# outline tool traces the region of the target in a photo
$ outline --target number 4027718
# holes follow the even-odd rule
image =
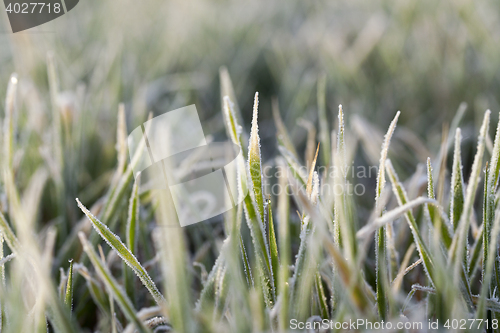
[[[7,13],[23,13],[27,14],[34,13],[56,13],[56,14],[61,12],[61,3],[38,3],[32,2],[30,3],[9,3],[6,9]]]
[[[459,330],[484,329],[484,328],[497,330],[500,327],[498,319],[489,320],[477,319],[451,319],[453,320],[448,319],[443,326],[448,329]]]

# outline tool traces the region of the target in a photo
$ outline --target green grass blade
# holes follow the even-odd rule
[[[498,179],[500,168],[500,121],[499,119],[497,126],[491,159],[489,165],[487,164],[486,169],[487,169],[485,177],[485,213],[483,221],[483,244],[484,248],[483,257],[483,262],[487,262],[489,254],[488,251],[488,246],[489,242],[494,242],[496,245],[496,240],[492,240],[491,236],[492,226],[495,216],[495,199]],[[495,278],[489,290],[494,290],[500,288],[500,265],[498,260],[494,260],[494,266]],[[483,266],[483,281],[485,280],[486,268],[487,267]],[[492,255],[496,256],[497,251],[493,251]]]
[[[318,299],[319,308],[321,316],[324,319],[329,317],[328,313],[328,309],[327,300],[325,292],[322,281],[321,275],[319,271],[317,271],[315,275],[315,287]]]
[[[20,248],[20,244],[17,238],[10,227],[3,214],[0,211],[0,233],[2,234],[3,238],[13,253],[18,254]]]
[[[441,215],[436,206],[429,204],[427,206],[431,220],[434,227],[434,238],[443,243],[446,249],[447,249],[451,246],[452,238],[450,230],[447,224],[442,220]],[[428,185],[427,189],[428,193],[428,198],[432,199],[436,199],[435,196],[433,177],[432,174],[433,172],[430,158],[428,158],[427,163],[427,167]]]
[[[197,312],[200,312],[208,306],[206,305],[213,305],[216,303],[217,291],[217,286],[218,276],[222,270],[224,265],[224,259],[222,255],[222,250],[221,253],[215,262],[209,274],[201,292],[200,297],[196,305]]]
[[[279,269],[279,259],[278,250],[274,228],[273,213],[272,214],[271,200],[269,199],[267,203],[268,209],[268,241],[270,253],[272,273],[275,281],[276,281],[276,286],[277,290],[280,286],[278,285],[279,281],[277,278]]]
[[[483,265],[483,278],[478,305],[477,307],[476,318],[486,319],[486,305],[488,293],[492,292],[490,285],[495,267],[495,261],[499,261],[496,255],[498,247],[498,237],[500,233],[500,210],[497,209],[495,213],[495,218],[490,236],[489,248],[485,250],[486,259],[482,259],[486,262]],[[486,231],[484,234],[486,235]]]
[[[78,205],[92,223],[93,227],[98,233],[118,254],[127,265],[134,271],[141,281],[151,294],[158,305],[163,306],[165,302],[163,295],[159,291],[149,275],[129,249],[121,242],[120,238],[109,230],[107,226],[100,221],[76,198]]]
[[[127,247],[131,253],[137,253],[137,240],[139,217],[139,194],[140,174],[136,179],[134,184],[129,202],[127,222],[126,229],[126,241]],[[132,300],[136,300],[135,299],[134,277],[131,271],[125,268],[126,263],[123,263],[124,267],[123,271],[124,277],[124,283],[127,294]]]
[[[242,258],[243,264],[243,268],[245,272],[245,276],[249,287],[254,285],[252,273],[246,249],[241,234],[239,236],[239,241]]]
[[[448,261],[454,265],[455,269],[455,277],[459,276],[460,267],[468,267],[467,262],[468,238],[468,233],[470,225],[470,220],[481,171],[481,167],[485,146],[486,136],[487,136],[490,117],[490,112],[488,109],[485,113],[478,140],[477,151],[473,164],[465,198],[463,212],[462,212],[456,234],[454,236],[451,248],[450,246]]]
[[[127,225],[126,229],[127,231],[126,240],[128,249],[133,253],[135,253],[137,248],[137,237],[139,218],[139,190],[140,176],[138,176],[134,184],[129,202],[128,216],[127,221]]]
[[[350,220],[349,215],[347,197],[347,176],[348,164],[346,158],[345,127],[344,120],[344,115],[342,105],[339,105],[339,110],[338,117],[339,127],[337,141],[337,151],[335,157],[335,165],[337,172],[335,172],[334,181],[334,188],[342,190],[334,190],[341,193],[335,193],[334,206],[334,238],[337,243],[343,250],[347,259],[355,263],[356,252],[357,254],[355,225],[352,220]]]
[[[262,168],[261,163],[260,142],[260,138],[258,132],[258,106],[259,102],[258,97],[258,93],[256,92],[254,101],[253,112],[252,126],[249,145],[248,152],[248,161],[250,174],[250,178],[252,183],[253,192],[256,203],[257,208],[261,218],[265,217],[264,216],[264,205],[262,189]]]
[[[229,137],[233,143],[243,147],[240,140],[241,136],[242,128],[238,123],[235,116],[234,105],[228,96],[223,97],[223,114],[225,119],[226,131]]]
[[[69,307],[71,311],[73,304],[73,260],[69,260],[70,266],[68,271],[68,275],[66,289],[64,301],[65,305]]]
[[[386,236],[387,232],[385,226],[377,231],[375,238],[376,277],[376,286],[377,304],[379,315],[383,320],[387,318],[388,305],[387,302],[389,296],[388,291],[389,287],[388,264],[387,255],[388,257],[388,248],[386,240]],[[380,196],[385,185],[385,161],[387,158],[390,141],[394,132],[400,113],[399,110],[393,119],[385,136],[382,146],[377,180],[375,200],[377,207],[379,204]]]
[[[462,215],[464,202],[464,182],[462,173],[461,150],[460,146],[461,144],[461,132],[460,128],[457,128],[455,138],[455,144],[453,162],[451,182],[450,191],[450,220],[452,224],[455,232],[457,228],[459,223],[460,217]]]
[[[481,227],[472,251],[472,255],[470,257],[469,265],[468,269],[469,279],[472,281],[476,272],[480,262],[482,261],[482,255],[484,252],[483,240],[484,236],[484,225],[481,226]]]
[[[245,215],[252,238],[260,276],[263,286],[262,288],[264,292],[265,301],[268,307],[272,307],[275,301],[274,290],[274,282],[272,277],[270,263],[267,246],[264,236],[265,235],[259,215],[249,195],[247,195],[244,200],[243,204],[244,204]]]
[[[114,279],[109,270],[101,260],[86,238],[84,233],[80,231],[79,236],[84,250],[87,254],[97,273],[117,302],[128,320],[134,324],[139,332],[151,332],[136,315],[137,311],[133,307],[132,303],[125,293],[120,287],[117,281]]]
[[[120,178],[117,184],[112,186],[107,195],[107,198],[104,206],[101,212],[100,218],[103,223],[106,224],[110,223],[117,211],[120,205],[121,201],[125,196],[134,177],[134,169],[140,161],[145,145],[145,140],[141,140],[130,162],[125,171]],[[148,120],[152,120],[152,112],[148,116]]]
[[[426,274],[431,282],[432,283],[433,279],[432,275],[433,271],[433,266],[431,256],[428,249],[424,242],[414,217],[411,211],[406,211],[405,216],[410,228],[421,259],[422,259]],[[395,195],[400,206],[407,204],[408,202],[407,194],[399,180],[390,160],[388,158],[386,161],[386,170],[393,187],[393,191]]]
[[[285,191],[281,190],[278,196],[278,222],[279,250],[281,263],[279,272],[278,293],[281,300],[281,310],[278,315],[279,327],[281,331],[286,331],[289,327],[289,282],[289,268],[291,257],[291,245],[289,219],[289,198]],[[287,173],[282,173],[278,180],[281,189],[285,189],[288,184]],[[286,162],[280,158],[277,164],[284,168]]]

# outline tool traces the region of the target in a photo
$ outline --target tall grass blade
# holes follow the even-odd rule
[[[131,195],[129,202],[127,223],[126,231],[127,229],[126,240],[127,246],[129,250],[134,254],[137,250],[137,238],[139,218],[139,192],[140,174],[135,180]]]
[[[356,243],[356,235],[355,225],[349,215],[347,197],[347,185],[348,163],[346,159],[345,127],[344,122],[344,115],[342,105],[339,105],[338,119],[339,125],[337,144],[337,151],[335,157],[335,166],[337,171],[334,176],[334,188],[336,188],[334,195],[334,238],[337,243],[343,250],[347,259],[354,262],[357,250]]]
[[[382,319],[386,319],[387,317],[388,306],[387,301],[390,296],[388,293],[389,284],[388,269],[388,248],[386,239],[387,233],[386,228],[384,227],[377,231],[375,238],[376,275],[376,284],[377,304],[379,315]],[[399,110],[392,121],[386,134],[382,146],[379,167],[379,172],[377,177],[377,181],[375,198],[376,206],[379,206],[380,198],[382,190],[385,186],[385,161],[387,158],[390,141],[394,132],[400,113]]]
[[[279,261],[278,248],[274,229],[273,212],[272,214],[271,200],[269,199],[267,203],[268,213],[268,241],[270,253],[271,261],[272,272],[275,279],[276,284],[275,286],[278,291],[279,288],[279,279],[277,279],[279,270]]]
[[[450,220],[455,231],[457,229],[459,222],[461,214],[462,216],[464,201],[464,184],[462,172],[461,151],[460,144],[461,146],[461,132],[460,128],[457,128],[455,138],[455,144],[453,162],[451,182],[450,191]]]
[[[486,263],[483,264],[483,279],[480,292],[479,301],[477,307],[476,318],[486,319],[487,299],[488,293],[492,293],[490,285],[495,267],[495,261],[499,261],[496,255],[498,247],[498,237],[500,233],[500,211],[498,208],[495,213],[495,218],[490,235],[489,249],[485,249],[486,259]]]
[[[278,179],[280,191],[278,197],[278,222],[279,250],[281,262],[279,273],[278,292],[281,304],[281,310],[278,315],[279,327],[281,331],[286,331],[289,327],[289,268],[291,256],[290,245],[291,245],[289,219],[289,198],[284,189],[286,188],[288,184],[287,173],[281,173],[281,177]],[[284,167],[286,166],[285,162],[281,157],[277,162],[279,166]]]
[[[150,332],[150,331],[136,315],[137,312],[134,308],[132,303],[125,293],[120,287],[117,281],[113,277],[111,273],[104,263],[99,258],[92,246],[86,238],[84,233],[80,231],[79,236],[82,245],[97,273],[108,289],[112,294],[113,297],[119,305],[128,320],[134,324],[139,332],[143,333]]]
[[[411,211],[407,211],[405,214],[406,219],[409,225],[411,231],[421,259],[422,259],[424,268],[427,275],[432,285],[433,277],[433,265],[430,253],[425,244],[421,235],[418,227],[414,217]],[[387,159],[385,164],[387,173],[392,184],[393,190],[394,193],[400,206],[403,206],[408,203],[408,200],[406,192],[399,180],[390,160]]]
[[[137,241],[139,221],[139,195],[140,173],[134,183],[134,184],[129,202],[127,222],[126,229],[126,241],[127,247],[131,253],[137,253]],[[123,271],[125,288],[128,296],[133,300],[135,299],[134,276],[129,270],[125,268],[126,263],[123,263],[124,267]]]
[[[253,112],[252,127],[250,137],[248,152],[248,161],[250,174],[250,178],[252,183],[253,192],[257,208],[261,218],[265,217],[264,216],[264,203],[262,189],[262,170],[261,161],[260,142],[260,138],[258,132],[258,106],[259,102],[258,97],[258,93],[256,93],[254,100]]]
[[[159,291],[149,275],[129,249],[121,242],[120,238],[109,230],[107,226],[100,221],[76,198],[79,207],[85,214],[92,224],[94,228],[98,233],[108,244],[112,248],[117,251],[118,254],[127,265],[134,271],[141,281],[151,294],[158,305],[163,307],[165,304],[165,300],[163,296]]]
[[[465,198],[463,211],[460,218],[456,233],[449,251],[449,262],[453,263],[456,276],[458,276],[462,266],[463,267],[468,267],[467,261],[468,243],[468,233],[470,225],[470,218],[472,213],[473,205],[479,180],[481,170],[481,166],[485,147],[486,136],[487,136],[490,117],[490,112],[488,109],[485,113],[478,140],[477,150],[472,167],[471,173],[468,184]]]
[[[66,288],[64,301],[65,305],[69,307],[71,311],[72,310],[73,304],[73,260],[70,260],[70,266],[68,271],[68,275]]]

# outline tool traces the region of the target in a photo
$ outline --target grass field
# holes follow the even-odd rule
[[[438,327],[447,331],[498,332],[500,271],[498,258],[500,145],[499,99],[500,83],[500,5],[493,1],[375,1],[243,3],[232,1],[107,1],[87,0],[63,17],[23,33],[11,34],[4,13],[0,18],[4,32],[0,36],[0,94],[2,98],[0,148],[0,330],[7,332],[281,332],[331,326],[333,332],[350,330],[341,324],[361,320],[356,331],[383,330],[424,333]],[[243,202],[234,209],[211,220],[182,228],[169,226],[178,219],[172,200],[142,187],[133,177],[138,158],[129,158],[127,136],[150,117],[194,103],[209,141],[230,141],[241,149],[237,173],[228,178]]]

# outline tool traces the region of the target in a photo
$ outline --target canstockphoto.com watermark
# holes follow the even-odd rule
[[[422,330],[424,326],[424,322],[397,321],[399,322],[383,321],[369,321],[365,319],[360,319],[344,321],[336,321],[325,319],[314,321],[309,321],[303,322],[296,319],[290,319],[290,329],[295,330],[340,330],[344,331],[349,330],[353,331],[362,330],[380,330],[384,331],[391,330],[400,330],[404,329],[413,330]]]

